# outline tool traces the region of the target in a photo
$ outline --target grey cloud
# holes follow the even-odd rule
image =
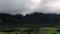
[[[60,0],[0,0],[0,13],[4,13],[15,14],[19,14],[17,13],[24,15],[29,14],[35,12],[48,13],[55,13],[59,14],[60,12]]]

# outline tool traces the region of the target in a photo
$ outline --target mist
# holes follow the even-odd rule
[[[18,14],[27,15],[25,14],[30,14],[35,12],[46,13],[53,13],[60,14],[60,0],[0,0],[0,13],[6,13],[14,15]]]

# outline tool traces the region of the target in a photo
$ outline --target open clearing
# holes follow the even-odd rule
[[[22,27],[22,28],[16,28],[16,31],[13,32],[12,33],[11,32],[9,34],[11,33],[12,34],[14,33],[14,34],[60,34],[60,28],[53,28],[53,27],[41,27],[41,28],[25,28],[25,27]],[[0,34],[8,34],[8,32],[0,32]],[[15,32],[15,33],[14,32]]]

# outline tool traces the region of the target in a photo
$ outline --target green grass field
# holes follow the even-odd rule
[[[60,34],[60,30],[59,32],[55,30],[58,30],[58,28],[46,27],[42,27],[40,28],[16,28],[18,29],[16,33],[20,34],[24,33],[22,34]]]
[[[56,28],[48,27],[42,27],[40,28],[31,28],[33,29],[27,28],[22,28],[20,29],[20,33],[18,34],[20,34],[24,33],[25,34],[25,33],[28,34],[28,33],[33,34],[60,34],[60,31],[55,31],[59,29],[60,28]],[[33,32],[33,30],[34,30],[34,31]],[[25,31],[26,32],[24,32],[24,31]],[[22,32],[22,33],[21,33],[21,32]]]
[[[60,28],[56,27],[58,28],[50,27],[45,27],[35,28],[23,27],[18,28],[20,27],[16,28],[16,31],[13,31],[17,34],[60,34],[60,31],[56,31],[56,30],[60,30]],[[0,34],[7,34],[9,32],[0,32]]]

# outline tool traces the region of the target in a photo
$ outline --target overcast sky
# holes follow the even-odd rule
[[[24,15],[29,14],[34,12],[47,13],[55,13],[60,14],[60,0],[0,0],[0,13],[4,13],[15,14],[20,14]]]

